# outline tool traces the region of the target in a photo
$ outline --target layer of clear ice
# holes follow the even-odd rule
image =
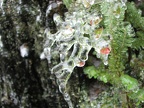
[[[44,47],[44,49],[40,57],[42,59],[46,58],[50,64],[52,62],[51,57],[55,55],[53,54],[58,54],[60,58],[60,63],[56,65],[51,69],[51,73],[56,75],[57,80],[57,84],[58,82],[60,92],[63,94],[64,98],[68,104],[69,108],[73,108],[71,100],[69,94],[67,93],[66,86],[67,83],[69,78],[75,67],[83,67],[88,58],[89,51],[93,48],[96,52],[97,53],[97,57],[102,59],[104,65],[108,65],[108,56],[111,49],[110,43],[112,38],[110,34],[106,33],[104,29],[103,28],[99,26],[99,24],[103,19],[103,18],[96,9],[91,9],[90,7],[95,4],[97,4],[98,3],[94,0],[78,0],[74,3],[73,3],[69,9],[69,11],[65,13],[65,19],[63,20],[60,15],[56,12],[53,16],[53,19],[57,27],[57,32],[53,34],[49,32],[51,31],[47,27],[45,31],[46,37]],[[51,10],[52,9],[56,8],[58,5],[55,3],[53,3],[47,7],[46,16],[47,17]],[[118,0],[106,0],[103,2],[113,2]],[[104,48],[108,50],[109,50],[109,52],[105,52]],[[119,19],[118,15],[115,17],[118,17]],[[116,8],[117,10],[117,7],[113,7]]]

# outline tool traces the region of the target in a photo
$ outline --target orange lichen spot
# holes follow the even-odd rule
[[[85,61],[80,61],[77,66],[79,67],[83,67],[85,65]]]
[[[103,47],[100,51],[101,54],[109,54],[110,52],[110,48],[106,47],[104,49]]]

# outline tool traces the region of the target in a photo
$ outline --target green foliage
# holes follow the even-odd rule
[[[107,3],[105,2],[101,4],[100,9],[104,19],[103,20],[101,24],[104,28],[103,32],[110,34],[112,39],[111,44],[111,52],[109,58],[109,62],[108,69],[105,69],[104,65],[102,65],[96,68],[93,66],[89,66],[84,68],[84,73],[88,75],[89,78],[94,78],[104,82],[105,83],[110,83],[114,86],[122,88],[126,92],[128,92],[130,98],[133,99],[138,99],[139,101],[143,101],[144,97],[144,93],[142,89],[139,89],[139,80],[135,78],[134,78],[126,73],[128,58],[128,47],[131,48],[139,49],[144,46],[144,41],[143,43],[144,37],[144,28],[143,23],[144,25],[144,19],[141,15],[140,11],[135,7],[133,3],[127,3],[127,5],[121,5],[117,2],[117,9],[114,2]],[[136,29],[136,31],[133,30]],[[141,66],[137,67],[140,68],[140,67]]]
[[[84,73],[89,75],[88,76],[89,78],[93,78],[91,77],[97,78],[98,77],[98,73],[95,68],[94,66],[90,66],[85,68],[84,69]]]
[[[126,88],[126,90],[130,91],[134,91],[134,93],[137,89],[138,91],[138,81],[134,78],[133,78],[126,74],[124,74],[119,77],[114,73],[110,74],[112,73],[108,73],[105,69],[105,72],[101,72],[100,69],[98,69],[93,66],[89,66],[85,68],[84,69],[84,73],[89,75],[87,76],[90,78],[94,77],[92,78],[96,78],[99,79],[99,80],[104,82],[105,83],[109,82],[110,83],[115,85],[119,85],[119,86],[121,85]]]
[[[137,92],[133,93],[129,93],[129,96],[134,99],[136,98],[140,101],[138,102],[143,101],[144,101],[144,89],[139,89]]]
[[[142,17],[141,12],[142,14],[141,10],[138,10],[135,5],[134,3],[129,3],[128,1],[127,6],[126,15],[125,20],[130,22],[135,29],[136,35],[135,36],[135,40],[133,44],[132,43],[132,48],[139,49],[142,47],[144,47],[144,42],[141,41],[144,41],[144,24],[143,26],[144,22],[144,17]]]
[[[136,36],[135,40],[132,45],[132,48],[137,49],[141,49],[142,46],[144,49],[144,42],[141,41],[144,41],[144,31],[137,31],[136,34],[137,38]]]
[[[126,18],[126,20],[130,22],[133,26],[133,27],[141,30],[144,31],[144,25],[143,27],[144,21],[144,17],[141,16],[141,12],[142,14],[141,10],[138,10],[133,2],[129,2],[127,3],[127,7],[126,14],[127,14],[125,18]]]
[[[99,69],[101,68],[97,69],[93,66],[89,66],[85,68],[84,69],[84,73],[89,75],[88,76],[89,78],[93,78],[92,77],[96,79],[97,78],[102,81],[106,83],[107,83],[110,76],[108,73],[104,72],[101,72],[103,71]]]
[[[135,89],[135,92],[138,88],[138,82],[135,78],[129,77],[131,76],[124,74],[126,75],[122,75],[120,78],[123,85],[124,86],[125,86],[127,90],[133,90],[134,91]]]

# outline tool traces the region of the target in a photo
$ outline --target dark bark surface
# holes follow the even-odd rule
[[[41,35],[41,28],[44,32],[45,27],[49,27],[53,30],[56,30],[54,22],[52,20],[52,15],[56,12],[63,14],[66,9],[62,6],[58,9],[52,10],[51,14],[46,19],[46,9],[50,2],[49,0],[22,0],[21,3],[17,0],[5,0],[0,10],[0,30],[1,40],[3,44],[2,50],[0,54],[0,97],[0,107],[3,108],[68,108],[67,104],[63,98],[62,94],[59,91],[58,87],[56,83],[55,76],[51,75],[49,70],[50,66],[48,65],[47,60],[40,60],[39,56],[41,51],[42,51],[43,37],[37,35]],[[71,92],[77,93],[78,87],[79,82],[77,74],[73,74],[71,80],[70,78],[70,83],[75,83],[75,85],[70,84],[71,88],[72,86]],[[26,43],[29,48],[29,56],[23,58],[20,54],[20,46],[25,43]],[[41,12],[40,22],[36,22],[36,16]],[[73,98],[74,104],[77,104],[78,97],[72,96]],[[18,13],[18,7],[22,9]],[[55,2],[57,1],[52,1]]]

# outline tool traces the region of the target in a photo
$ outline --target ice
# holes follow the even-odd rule
[[[63,63],[59,63],[59,64],[53,67],[51,72],[53,73],[57,72],[62,71],[63,67]]]
[[[16,28],[17,36],[20,32],[20,26],[18,25],[17,24]]]
[[[90,6],[89,2],[86,1],[88,0],[82,0],[82,2],[85,8],[89,8]]]
[[[65,55],[68,55],[66,53],[62,52],[60,55],[60,60],[62,63],[65,59]]]
[[[1,40],[1,34],[0,37],[0,51],[3,46],[3,44]]]
[[[101,55],[104,65],[108,65],[108,54],[104,55],[104,54]]]
[[[89,4],[93,5],[95,1],[96,0],[86,0]]]
[[[40,59],[43,60],[46,58],[45,53],[43,51],[40,55]]]
[[[73,8],[74,7],[69,7],[69,11],[65,13],[65,19],[63,20],[60,15],[61,14],[55,13],[54,12],[53,19],[57,27],[57,29],[56,33],[51,33],[49,28],[46,28],[44,34],[46,35],[45,38],[44,50],[42,54],[41,53],[41,58],[45,58],[45,57],[50,61],[51,56],[58,58],[60,57],[60,61],[56,65],[51,67],[51,73],[55,75],[60,92],[63,94],[64,98],[68,104],[69,108],[73,108],[71,100],[69,95],[67,89],[66,85],[71,75],[71,74],[76,66],[80,67],[84,66],[88,58],[89,51],[93,48],[96,51],[97,57],[101,58],[104,64],[107,65],[108,63],[108,56],[110,52],[110,39],[105,40],[105,29],[99,26],[100,21],[101,23],[102,17],[97,11],[90,8],[96,1],[97,3],[100,1],[90,0],[79,0],[71,6],[76,6]],[[53,3],[55,2],[49,1],[51,2],[46,11],[46,19],[52,9],[56,8],[60,4]],[[107,0],[105,1],[111,2],[111,0]],[[89,8],[89,9],[86,10],[85,8]]]
[[[75,44],[74,45],[73,51],[70,57],[71,58],[78,56],[78,53],[80,49],[80,44],[77,43]]]
[[[70,35],[74,33],[74,29],[70,28],[72,27],[67,27],[64,31],[63,29],[62,35]]]
[[[48,63],[51,63],[51,49],[52,48],[48,47],[44,49],[44,53],[48,61]]]
[[[0,7],[3,11],[3,6],[2,8],[3,4],[3,0],[0,0]]]
[[[36,16],[36,22],[40,22],[41,20],[41,12],[40,14]]]
[[[26,42],[25,44],[24,42],[24,44],[20,46],[20,53],[22,57],[28,57],[29,55],[29,49]]]
[[[55,4],[54,2],[50,4],[47,8],[46,12],[46,16],[48,16],[48,15],[52,9],[56,8],[58,6],[56,2]]]
[[[46,33],[46,38],[49,38],[50,34],[51,36],[50,29],[48,28],[46,28],[44,32],[45,35]],[[51,38],[53,38],[52,36]]]
[[[58,79],[62,77],[64,73],[63,71],[58,71],[54,73],[55,75]]]
[[[20,14],[21,12],[21,6],[17,6],[17,13]]]
[[[61,79],[65,79],[66,80],[72,72],[73,71],[70,72],[65,69],[60,72],[56,72],[55,74],[57,78]]]
[[[22,0],[19,0],[19,4],[22,4]]]
[[[66,91],[66,86],[65,82],[59,84],[59,89],[61,93],[65,93]]]
[[[48,41],[47,39],[44,45],[44,48],[48,49],[45,47],[50,47],[54,44],[54,40],[53,39],[49,39]]]
[[[87,44],[87,46],[82,46],[81,50],[80,51],[79,58],[84,61],[86,61],[88,58],[88,54],[91,48],[91,46],[90,48]]]
[[[53,19],[56,25],[59,26],[63,21],[60,15],[56,13],[53,15]]]
[[[103,62],[105,64],[103,65],[108,65],[108,61],[107,60]]]

